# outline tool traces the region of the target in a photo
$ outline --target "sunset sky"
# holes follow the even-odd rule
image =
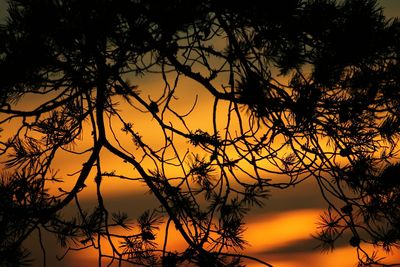
[[[272,189],[270,198],[266,200],[264,208],[256,208],[250,212],[246,220],[247,230],[245,236],[249,245],[242,253],[260,258],[274,266],[283,267],[321,267],[353,267],[357,264],[355,250],[349,246],[346,238],[340,242],[334,251],[330,253],[322,253],[317,249],[318,243],[311,235],[317,231],[319,217],[327,206],[321,197],[318,187],[311,179],[295,187],[283,190]],[[127,211],[131,218],[135,218],[148,208],[156,207],[157,203],[153,196],[147,193],[148,189],[135,182],[113,179],[107,179],[102,185],[107,207],[112,211],[122,210]],[[210,118],[212,106],[209,95],[195,85],[188,83],[181,86],[191,87],[190,95],[183,92],[179,95],[176,108],[181,112],[188,111],[195,100],[194,91],[198,96],[198,103],[189,121],[193,129],[199,128],[204,129],[211,128],[210,120],[203,120],[203,118]],[[62,267],[73,266],[96,266],[97,254],[92,251],[81,251],[69,253],[61,263],[54,256],[63,254],[63,250],[56,247],[53,237],[48,237],[48,243],[44,245],[48,250],[47,261],[48,266],[58,266]],[[136,126],[141,129],[147,142],[155,146],[160,145],[159,132],[154,131],[154,123],[148,115],[145,114],[141,117],[131,118]],[[55,159],[62,176],[77,171],[76,156],[62,155]],[[119,160],[104,153],[103,157],[105,164],[104,168],[115,169],[122,173],[128,173],[132,170]],[[96,203],[94,182],[90,181],[87,188],[80,196],[83,206],[89,208]],[[385,9],[385,13],[388,17],[400,16],[400,0],[380,0]],[[145,91],[150,89],[154,91],[161,90],[162,85],[160,80],[145,77],[137,83]],[[35,266],[41,266],[40,251],[37,244],[37,236],[32,236],[26,246],[31,246],[37,260]],[[177,237],[172,239],[167,246],[171,249],[185,249],[185,242]],[[0,0],[0,19],[4,19],[6,7],[4,0]],[[89,133],[85,133],[81,144],[83,149],[86,140],[90,140]],[[63,185],[66,190],[75,182],[71,180]],[[259,264],[252,262],[248,262],[249,267],[259,266]],[[399,254],[385,256],[399,259]],[[120,142],[129,142],[127,136],[125,141],[122,137]],[[163,237],[163,230],[161,226],[160,236]],[[122,103],[120,108],[122,111],[124,107]],[[37,100],[31,100],[33,104]]]

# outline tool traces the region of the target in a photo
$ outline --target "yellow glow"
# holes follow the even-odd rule
[[[245,233],[245,239],[252,245],[243,251],[247,254],[253,254],[258,252],[280,248],[294,241],[310,238],[310,234],[315,230],[315,222],[318,215],[321,211],[319,210],[309,209],[311,210],[304,210],[292,211],[277,215],[267,215],[257,218],[253,221],[249,221],[247,225],[247,230]],[[168,250],[177,251],[182,251],[188,247],[186,243],[171,223],[168,234],[169,236],[167,247]],[[159,244],[159,249],[162,248],[165,235],[165,223],[160,226],[160,230],[157,234],[156,240]],[[91,250],[86,253],[75,253],[73,257],[82,258],[80,257],[97,259],[98,256],[96,251]],[[103,243],[103,253],[111,253],[111,248],[104,239]],[[117,230],[115,233],[121,234],[126,232]],[[113,239],[115,244],[118,246],[118,241]]]
[[[356,250],[350,247],[339,248],[328,254],[322,254],[317,251],[311,251],[307,253],[281,253],[275,252],[299,241],[310,239],[316,228],[316,221],[323,210],[317,209],[303,209],[262,215],[255,218],[249,217],[246,226],[245,238],[250,245],[243,253],[254,255],[278,267],[351,267],[356,265]],[[199,96],[197,105],[192,114],[187,117],[188,126],[192,130],[201,129],[212,133],[212,108],[213,104],[208,93],[197,84],[187,79],[182,79],[177,92],[178,99],[172,101],[171,106],[180,114],[185,114],[190,110],[195,101],[195,94]],[[145,142],[151,146],[158,148],[163,146],[164,140],[159,126],[149,113],[142,113],[130,107],[121,101],[119,109],[127,122],[134,122],[134,130],[139,132],[143,137]],[[51,189],[58,195],[57,187],[62,186],[66,191],[74,185],[77,175],[71,177],[67,175],[80,170],[82,164],[87,160],[87,155],[80,156],[62,153],[55,158],[54,166],[60,170],[60,176],[66,182]],[[142,194],[147,190],[143,184],[112,178],[104,178],[102,185],[104,195],[107,202],[112,203],[115,197],[128,197],[128,194]],[[115,170],[119,173],[134,178],[139,177],[131,166],[107,152],[101,153],[103,171]],[[84,252],[80,251],[70,254],[67,258],[73,266],[94,266],[98,258],[98,252],[92,249]],[[139,80],[138,85],[143,89],[143,99],[147,100],[150,93],[150,99],[155,100],[161,95],[164,85],[159,78],[152,79],[147,78],[143,84]],[[181,251],[188,246],[171,223],[167,249]],[[86,181],[87,187],[80,196],[86,199],[96,199],[94,177],[96,173],[92,172]],[[115,130],[122,145],[134,154],[137,153],[129,137],[120,133],[120,128],[116,122]],[[79,147],[89,147],[93,142],[90,133],[86,132],[79,143]],[[177,138],[175,144],[179,149],[179,153],[184,153],[188,146],[192,149],[186,140]],[[165,223],[160,228],[156,240],[162,249],[165,232]],[[226,113],[221,112],[217,120],[218,128],[223,129],[226,124]],[[182,130],[183,128],[178,119],[167,116],[166,122]],[[182,175],[178,168],[166,168],[169,177]],[[33,107],[36,101],[27,101],[20,105],[27,109]],[[111,254],[111,249],[103,239],[103,253]],[[152,162],[145,161],[142,166],[146,169],[153,169]],[[253,262],[248,262],[248,266],[255,267],[261,265]],[[128,202],[121,210],[132,208]],[[147,203],[134,203],[141,208]],[[117,248],[119,245],[117,240],[113,239]],[[14,126],[7,131],[14,132]],[[112,140],[112,144],[116,144],[116,140]],[[303,194],[303,192],[297,192],[293,194]],[[325,148],[325,143],[320,145]],[[251,166],[246,166],[246,171]]]
[[[249,221],[247,224],[246,239],[251,246],[245,252],[253,253],[261,251],[267,251],[271,249],[275,249],[281,247],[298,240],[309,239],[311,234],[315,231],[315,224],[318,216],[323,211],[316,209],[307,209],[305,210],[296,210],[287,212],[283,212],[278,214],[264,215],[260,218],[258,218],[254,221]]]
[[[303,210],[291,211],[278,214],[264,215],[248,222],[248,228],[245,234],[247,240],[252,246],[247,248],[243,254],[253,255],[277,267],[338,267],[352,267],[356,265],[357,261],[357,250],[349,246],[336,248],[332,253],[321,253],[318,249],[312,250],[308,248],[309,252],[285,252],[284,247],[294,242],[306,239],[310,239],[310,233],[315,232],[315,223],[317,218],[321,211],[316,209],[307,209]],[[169,239],[167,249],[174,251],[182,251],[188,246],[171,224],[169,234]],[[98,258],[98,252],[92,249],[82,253],[73,253],[67,257],[75,263],[84,262],[94,264]],[[165,234],[165,223],[160,228],[156,240],[162,249],[163,241]],[[378,255],[384,256],[393,261],[398,257],[398,251],[389,256],[383,253]],[[103,253],[112,253],[110,248],[104,240],[103,246]],[[261,264],[251,261],[246,261],[247,267],[257,267]],[[371,251],[371,247],[367,247],[367,250]],[[114,240],[115,243],[118,247],[118,243]]]

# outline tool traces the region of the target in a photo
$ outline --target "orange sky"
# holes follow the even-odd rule
[[[284,267],[350,267],[354,267],[357,263],[356,259],[357,255],[355,250],[348,246],[340,246],[330,253],[322,253],[315,249],[318,243],[309,236],[315,230],[315,221],[323,210],[317,209],[302,209],[261,215],[252,218],[247,225],[247,239],[251,245],[245,251],[246,254],[257,257],[275,266]],[[63,261],[51,266],[58,266],[62,267],[71,266],[81,267],[88,266],[95,266],[97,261],[97,252],[93,250],[87,250],[86,253],[78,252],[71,252]],[[185,242],[177,236],[175,230],[170,231],[171,238],[167,247],[178,250],[186,248]],[[390,258],[392,262],[398,262],[398,254],[385,254],[383,253],[379,255]],[[246,261],[247,267],[255,267],[260,266],[258,262]],[[163,228],[159,233],[158,239],[162,239],[164,232]],[[111,250],[104,245],[103,251],[108,252]],[[105,260],[104,266],[110,262]],[[115,263],[111,266],[118,266]]]
[[[314,182],[310,181],[285,191],[273,190],[271,199],[265,202],[265,207],[251,212],[247,220],[247,227],[246,238],[250,245],[244,252],[259,257],[275,266],[284,267],[340,267],[346,267],[355,266],[356,260],[355,250],[349,247],[338,247],[333,253],[323,254],[313,248],[318,244],[311,238],[311,234],[315,232],[318,219],[323,210],[326,206],[319,194]],[[128,211],[133,218],[146,209],[158,205],[151,195],[145,193],[147,189],[135,182],[120,181],[112,178],[103,181],[104,194],[106,206],[113,210],[121,209]],[[211,120],[203,120],[211,117],[212,111],[212,104],[206,92],[192,83],[185,81],[182,85],[176,105],[178,111],[184,113],[189,110],[195,100],[193,92],[198,93],[198,103],[196,109],[189,118],[191,129],[212,129]],[[145,141],[156,146],[162,144],[159,135],[160,131],[154,130],[155,123],[149,116],[135,112],[132,121],[141,132]],[[54,160],[62,176],[67,178],[64,187],[66,191],[75,182],[75,177],[67,177],[66,174],[76,172],[85,158],[62,154]],[[67,256],[63,262],[58,262],[53,255],[48,254],[48,266],[95,266],[96,257],[93,253],[78,252]],[[108,154],[102,154],[105,169],[116,170],[123,174],[132,174],[132,168]],[[164,86],[158,80],[147,77],[139,84],[145,93],[150,87],[154,100]],[[95,194],[93,179],[87,182],[88,187],[81,195],[83,205],[89,207],[93,205],[93,198]],[[400,15],[400,0],[382,0],[383,5],[389,7],[386,12],[389,16]],[[177,249],[185,247],[183,242],[177,238],[172,238],[168,245]],[[82,142],[79,146],[85,147],[90,140],[89,133],[84,133]],[[187,141],[182,141],[180,145],[183,149],[188,147]],[[51,240],[47,246],[50,251],[55,248]],[[254,267],[260,265],[249,262],[248,267]],[[34,250],[37,258],[39,254],[37,246]],[[32,237],[30,242],[35,241],[37,237]],[[57,254],[61,255],[63,250],[58,250]],[[121,138],[121,143],[129,140]],[[221,126],[224,119],[220,118]],[[37,262],[39,267],[40,257]],[[121,104],[121,110],[125,106]]]
[[[323,254],[316,250],[317,243],[310,235],[315,232],[318,217],[326,206],[321,198],[315,185],[310,181],[293,188],[282,191],[274,190],[271,199],[265,202],[265,208],[251,212],[247,220],[247,231],[245,236],[250,245],[243,253],[258,257],[275,266],[284,267],[317,267],[321,266],[330,267],[351,267],[356,264],[355,251],[350,247],[338,247],[333,253]],[[147,208],[155,207],[157,204],[150,194],[146,194],[147,189],[136,182],[122,181],[112,178],[106,178],[102,184],[106,206],[112,211],[121,210],[126,211],[134,218]],[[92,251],[70,253],[62,262],[58,262],[52,253],[48,253],[48,266],[58,266],[62,267],[71,266],[96,266],[97,254]],[[85,157],[79,159],[75,156],[61,154],[56,160],[56,166],[59,166],[60,174],[67,178],[63,186],[65,190],[72,186],[76,178],[64,176],[78,170]],[[198,105],[190,119],[195,128],[205,129],[210,128],[209,121],[203,120],[204,116],[209,118],[211,113],[210,104],[206,94],[201,95],[199,91],[199,100]],[[154,129],[154,125],[147,115],[140,116],[138,112],[132,120],[147,141],[156,146],[160,144],[159,133]],[[103,167],[108,170],[116,170],[123,174],[132,174],[131,167],[107,153],[102,153]],[[92,177],[85,183],[89,186],[79,196],[85,207],[91,207],[95,200],[95,186]],[[169,247],[177,250],[185,248],[184,242],[176,237],[176,233],[170,233]],[[181,104],[177,107],[188,111],[194,100],[192,95],[182,94],[180,101],[186,105]],[[83,136],[81,147],[86,146],[91,141],[89,136]],[[50,251],[55,248],[50,241],[46,246]],[[260,265],[253,262],[248,262],[248,267],[255,267]],[[181,145],[182,150],[189,145],[184,140]],[[58,250],[57,255],[61,255],[63,250]],[[119,139],[123,143],[129,140]],[[158,86],[156,84],[152,84],[148,87]],[[162,236],[163,230],[158,234]],[[37,249],[35,255],[39,256]],[[37,262],[39,267],[40,257]]]

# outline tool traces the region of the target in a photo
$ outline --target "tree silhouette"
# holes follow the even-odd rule
[[[0,259],[4,266],[30,265],[29,254],[21,245],[34,232],[46,231],[54,234],[64,247],[82,249],[92,247],[99,251],[99,259],[149,266],[175,266],[191,264],[202,266],[241,266],[246,258],[271,267],[268,263],[240,253],[247,243],[244,238],[246,214],[252,207],[263,204],[271,188],[285,189],[307,180],[317,183],[327,206],[316,235],[323,249],[333,249],[335,242],[343,236],[351,236],[349,244],[358,251],[360,266],[385,264],[374,254],[370,255],[364,249],[368,243],[389,251],[400,244],[400,166],[397,161],[400,118],[399,62],[400,44],[400,25],[397,19],[386,19],[375,0],[292,0],[267,2],[251,0],[245,2],[160,0],[68,0],[10,0],[8,21],[0,27],[0,107],[2,131],[1,148],[4,169],[0,183]],[[144,212],[133,225],[124,211],[110,213],[104,202],[102,182],[111,178],[134,180],[145,185],[160,205],[157,209]],[[208,129],[199,127],[190,117],[197,105],[195,100],[188,113],[177,110],[178,89],[183,80],[190,81],[208,92],[213,102],[212,115],[202,117],[213,126]],[[162,220],[169,227],[175,227],[189,246],[184,252],[168,251],[166,236],[160,245],[155,239]],[[143,115],[156,126],[162,146],[154,145],[136,125],[134,113]],[[98,205],[91,212],[80,207],[79,196],[94,175]],[[57,175],[55,160],[60,155],[75,156],[79,171],[67,177]],[[104,168],[104,152],[132,167],[131,175]],[[129,81],[154,76],[164,84],[162,92],[142,89]],[[72,203],[76,204],[76,216],[68,219],[61,212]],[[67,190],[60,184],[67,179],[75,181],[73,187]],[[113,248],[111,255],[101,251],[103,241]],[[83,149],[79,144],[89,135],[92,145]],[[130,234],[120,235],[114,229],[126,229]]]

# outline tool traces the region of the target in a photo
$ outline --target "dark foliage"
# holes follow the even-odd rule
[[[239,252],[247,245],[244,237],[246,215],[252,207],[263,204],[271,188],[286,188],[310,179],[316,182],[327,205],[327,212],[322,216],[316,237],[325,249],[332,249],[337,239],[350,237],[348,244],[358,250],[360,265],[376,266],[385,262],[365,252],[365,245],[371,244],[389,251],[400,244],[400,166],[397,161],[400,118],[400,25],[397,19],[386,19],[375,0],[305,0],[265,1],[250,0],[245,3],[232,1],[88,0],[10,0],[8,21],[0,27],[0,120],[3,130],[0,142],[0,152],[4,169],[0,182],[0,265],[11,266],[27,265],[31,262],[21,244],[35,231],[47,231],[57,236],[59,243],[67,249],[101,248],[104,241],[113,249],[110,255],[100,252],[100,258],[147,266],[175,266],[191,264],[202,266],[240,266],[246,258],[270,265]],[[127,180],[145,185],[161,206],[152,211],[146,211],[134,224],[124,211],[110,213],[104,202],[102,182],[110,178]],[[213,126],[202,130],[189,118],[197,107],[197,97],[187,114],[181,114],[176,106],[181,80],[191,80],[210,94],[214,100],[213,110],[202,118]],[[161,223],[166,223],[166,229],[173,225],[189,246],[185,251],[168,251],[168,234],[160,244],[157,235]],[[94,173],[98,206],[90,211],[81,208],[79,197]],[[61,155],[77,156],[79,171],[67,177],[56,172],[55,159]],[[159,133],[163,146],[153,145],[134,119],[145,114]],[[158,77],[165,88],[161,91],[140,89],[127,80],[139,81],[146,76]],[[131,166],[131,174],[105,168],[105,152]],[[61,213],[75,201],[76,215],[70,218]],[[89,137],[93,144],[82,149],[82,139]],[[61,184],[68,179],[76,181],[68,190]],[[123,137],[129,137],[130,143],[122,142]],[[183,139],[188,147],[181,149]]]

